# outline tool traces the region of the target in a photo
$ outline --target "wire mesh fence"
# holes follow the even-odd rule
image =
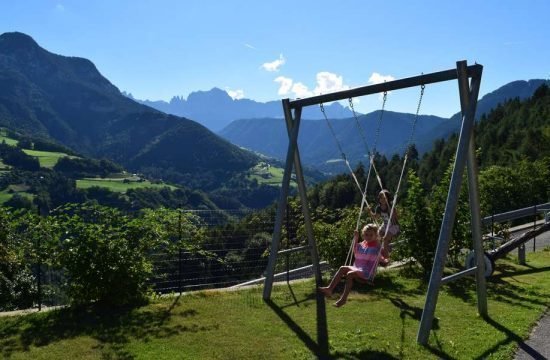
[[[274,214],[262,215],[249,211],[224,211],[197,210],[182,212],[191,214],[198,219],[200,230],[199,234],[179,233],[180,241],[189,246],[147,254],[152,266],[152,274],[148,282],[154,292],[159,294],[180,293],[204,289],[235,288],[243,285],[262,284],[268,261],[274,223]],[[34,264],[32,274],[36,282],[37,296],[34,307],[63,305],[69,303],[65,289],[70,280],[63,271],[52,268],[44,264]],[[308,250],[281,255],[276,265],[276,281],[288,281],[300,278],[314,277],[311,268],[312,261]],[[304,245],[307,240],[297,238],[298,231],[296,223],[288,221],[284,226],[281,244],[281,250]]]

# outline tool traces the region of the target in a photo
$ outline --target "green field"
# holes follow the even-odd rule
[[[275,186],[281,186],[282,180],[284,173],[284,169],[272,166],[262,162],[250,169],[250,174],[248,177],[250,180],[255,179],[257,180],[259,184],[263,184]],[[295,184],[292,181],[291,186]]]
[[[34,196],[33,194],[27,192],[28,188],[27,187],[23,187],[19,189],[17,185],[10,185],[9,187],[2,191],[0,191],[0,204],[2,204],[11,199],[13,195],[18,194],[22,196],[26,197],[31,200],[35,197]]]
[[[5,136],[5,132],[1,132],[0,130],[0,143],[4,142],[9,145],[15,146],[18,144],[18,140],[13,139]]]
[[[73,156],[69,156],[68,154],[59,152],[54,152],[42,151],[23,149],[24,152],[28,155],[38,158],[41,167],[49,168],[53,168],[57,162],[60,158],[68,156],[74,158]]]
[[[154,184],[148,181],[134,181],[124,182],[124,178],[111,178],[107,179],[93,178],[86,178],[84,179],[80,179],[76,181],[77,188],[82,189],[86,189],[94,186],[103,187],[109,189],[110,191],[123,193],[130,189],[141,188],[159,188],[168,187],[173,190],[178,188],[172,185],[162,184]]]
[[[428,346],[422,346],[415,343],[426,292],[426,283],[395,270],[380,273],[374,287],[360,286],[353,290],[346,305],[340,308],[331,307],[337,295],[326,301],[326,317],[319,322],[315,290],[311,280],[275,285],[270,303],[262,301],[262,286],[235,291],[205,291],[155,300],[150,305],[135,309],[67,309],[15,317],[0,317],[0,351],[4,358],[17,359],[304,359],[324,358],[333,359],[512,359],[518,343],[528,335],[532,327],[550,304],[550,250],[527,254],[527,266],[518,265],[511,259],[498,260],[495,274],[488,281],[488,318],[482,318],[477,313],[475,282],[468,277],[442,287]],[[326,329],[329,338],[327,355],[318,338],[318,329]]]

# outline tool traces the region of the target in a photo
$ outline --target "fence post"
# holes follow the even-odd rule
[[[537,204],[535,204],[534,209],[534,221],[533,230],[537,229],[536,228],[537,222]],[[536,250],[536,235],[533,239],[533,252],[537,251]]]
[[[525,265],[526,263],[526,251],[525,244],[523,244],[518,247],[518,263],[521,265]]]

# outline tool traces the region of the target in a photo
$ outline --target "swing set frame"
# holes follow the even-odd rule
[[[307,198],[307,193],[297,141],[303,107],[368,95],[452,80],[457,80],[462,114],[461,127],[451,180],[442,221],[431,275],[420,325],[417,335],[417,342],[427,344],[433,320],[439,292],[441,285],[467,275],[475,274],[476,282],[478,311],[481,316],[487,316],[487,298],[484,256],[481,232],[481,219],[479,199],[478,173],[474,145],[474,122],[483,66],[478,64],[468,66],[466,61],[457,61],[456,68],[342,91],[295,100],[283,99],[282,104],[289,141],[284,171],[272,238],[271,249],[264,282],[263,299],[269,302],[274,280],[274,274],[279,248],[292,171],[294,167],[308,241],[308,245],[299,250],[310,250],[316,287],[322,286],[322,277],[319,264],[319,258]],[[468,269],[444,278],[443,272],[448,251],[451,234],[456,214],[458,200],[465,166],[467,168],[472,237],[475,256],[474,266]],[[318,301],[324,313],[324,297],[318,294]],[[328,340],[328,334],[318,334],[319,339]],[[326,324],[317,324],[322,327],[326,328]]]

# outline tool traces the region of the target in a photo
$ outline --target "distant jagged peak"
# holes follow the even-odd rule
[[[186,100],[183,96],[179,96],[175,95],[177,96],[173,96],[169,102],[170,104],[174,104],[185,103]]]
[[[232,102],[233,100],[226,91],[216,87],[214,87],[210,90],[206,91],[198,91],[192,92],[188,95],[187,100],[189,102],[209,101],[209,102],[213,101],[220,102]]]

